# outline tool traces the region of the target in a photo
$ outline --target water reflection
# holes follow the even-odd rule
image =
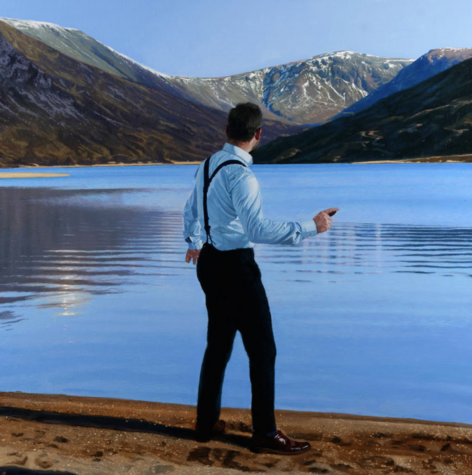
[[[84,308],[93,295],[121,292],[123,284],[135,285],[141,276],[145,277],[165,274],[169,268],[175,273],[179,266],[165,265],[173,243],[168,238],[180,231],[180,215],[176,213],[122,206],[120,197],[125,193],[132,193],[134,190],[87,190],[83,191],[48,188],[23,188],[5,187],[0,189],[0,216],[1,220],[0,245],[1,272],[0,277],[0,304],[11,305],[33,300],[39,308],[57,307],[62,316],[77,316],[79,308]],[[11,309],[2,313],[2,320],[15,321]],[[166,252],[167,258],[154,257],[159,250]]]
[[[314,239],[306,240],[299,246],[291,248],[284,246],[260,246],[258,257],[269,264],[277,266],[281,264],[294,266],[296,272],[320,274],[343,274],[424,273],[431,274],[438,273],[447,277],[463,275],[472,268],[472,229],[464,228],[358,223],[336,223],[329,232]],[[441,274],[447,268],[448,274]]]
[[[180,211],[167,211],[144,206],[123,204],[123,195],[131,193],[156,192],[156,190],[128,189],[74,190],[50,188],[30,188],[4,187],[0,190],[0,256],[1,262],[0,293],[0,324],[4,328],[24,319],[17,314],[21,305],[28,303],[39,308],[54,308],[63,316],[77,316],[83,312],[94,295],[124,292],[134,285],[160,285],[154,277],[176,278],[193,269],[183,261],[185,248],[182,238],[182,221]],[[308,283],[325,273],[334,283],[347,275],[373,275],[389,273],[437,274],[441,277],[469,277],[472,264],[472,230],[467,228],[337,222],[330,232],[302,242],[299,246],[256,245],[256,256],[270,272],[264,274],[265,278],[285,282]]]
[[[12,323],[16,323],[23,320],[23,318],[22,318],[17,315],[12,311],[6,310],[8,311],[0,311],[0,328],[3,329],[7,330],[11,330],[11,327],[10,329]]]

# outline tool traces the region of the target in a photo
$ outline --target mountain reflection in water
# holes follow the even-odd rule
[[[140,279],[147,279],[152,276],[178,273],[179,264],[167,265],[168,257],[177,251],[172,246],[173,236],[181,234],[181,216],[177,213],[123,207],[119,205],[121,195],[134,191],[121,189],[84,191],[48,188],[5,188],[0,188],[1,217],[0,248],[1,269],[0,280],[0,304],[6,305],[27,301],[36,302],[37,307],[59,307],[64,315],[76,315],[93,295],[122,292],[122,284],[132,285]],[[2,325],[19,321],[15,310],[2,312],[0,321]],[[97,197],[101,200],[82,201],[83,196]],[[100,201],[105,202],[107,206],[101,206]]]

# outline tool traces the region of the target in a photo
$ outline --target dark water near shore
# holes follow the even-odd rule
[[[262,188],[265,216],[275,220],[308,220],[321,209],[334,206],[341,208],[330,231],[295,246],[256,245],[255,251],[271,306],[278,350],[276,404],[280,408],[451,421],[472,423],[471,320],[472,298],[472,166],[468,164],[389,164],[381,165],[325,165],[253,166]],[[195,404],[200,365],[205,343],[206,309],[193,265],[185,263],[181,211],[193,184],[194,165],[51,169],[47,171],[71,173],[71,177],[1,180],[0,185],[0,382],[1,390],[112,397]],[[238,336],[225,380],[223,406],[250,407],[250,390],[247,359]]]

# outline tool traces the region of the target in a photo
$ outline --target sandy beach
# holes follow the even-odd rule
[[[175,165],[197,165],[201,163],[200,161],[188,161],[184,162],[174,161],[170,161],[166,163],[146,162],[127,163],[117,162],[111,162],[103,164],[95,164],[89,165],[85,164],[69,165],[40,165],[34,163],[28,166],[20,166],[15,169],[21,170],[23,169],[52,168],[72,168],[95,167],[110,167],[143,166],[152,166]],[[0,167],[0,173],[6,174],[9,172],[2,172]],[[9,170],[13,170],[10,167]]]
[[[391,160],[365,161],[360,161],[352,162],[352,164],[376,164],[399,163],[468,163],[472,162],[472,154],[465,154],[461,155],[439,156],[424,157],[407,159]]]
[[[144,475],[169,473],[182,474],[277,473],[376,474],[408,473],[415,474],[472,474],[472,425],[350,415],[277,410],[276,414],[279,427],[292,437],[311,441],[312,447],[307,453],[294,456],[283,456],[252,453],[249,448],[251,419],[249,410],[224,408],[221,415],[227,422],[228,432],[219,439],[204,444],[194,441],[195,407],[190,406],[108,398],[0,392],[0,474],[74,474],[78,475],[113,474],[131,474]]]
[[[89,165],[65,165],[43,166],[33,164],[30,166],[17,167],[18,170],[43,168],[72,168],[95,167],[140,166],[151,166],[158,165],[156,166],[169,165],[199,165],[199,161],[187,162],[156,163],[137,162],[132,164],[118,163],[99,164]],[[0,167],[0,179],[17,178],[40,178],[61,177],[70,176],[70,174],[41,172],[34,173],[28,172],[22,172],[2,171]],[[12,170],[11,168],[6,170]]]
[[[69,174],[49,173],[37,173],[15,172],[1,172],[0,170],[0,179],[15,178],[38,178],[61,177],[70,176]]]

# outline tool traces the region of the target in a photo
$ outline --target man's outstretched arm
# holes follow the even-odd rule
[[[306,221],[282,222],[276,222],[263,217],[262,206],[262,199],[259,185],[257,179],[253,174],[245,173],[236,183],[232,189],[231,193],[234,207],[240,219],[245,232],[250,240],[255,243],[290,244],[297,244],[304,239],[325,231],[329,229],[331,225],[331,218],[328,213],[338,209],[332,208],[319,213],[312,220]]]

